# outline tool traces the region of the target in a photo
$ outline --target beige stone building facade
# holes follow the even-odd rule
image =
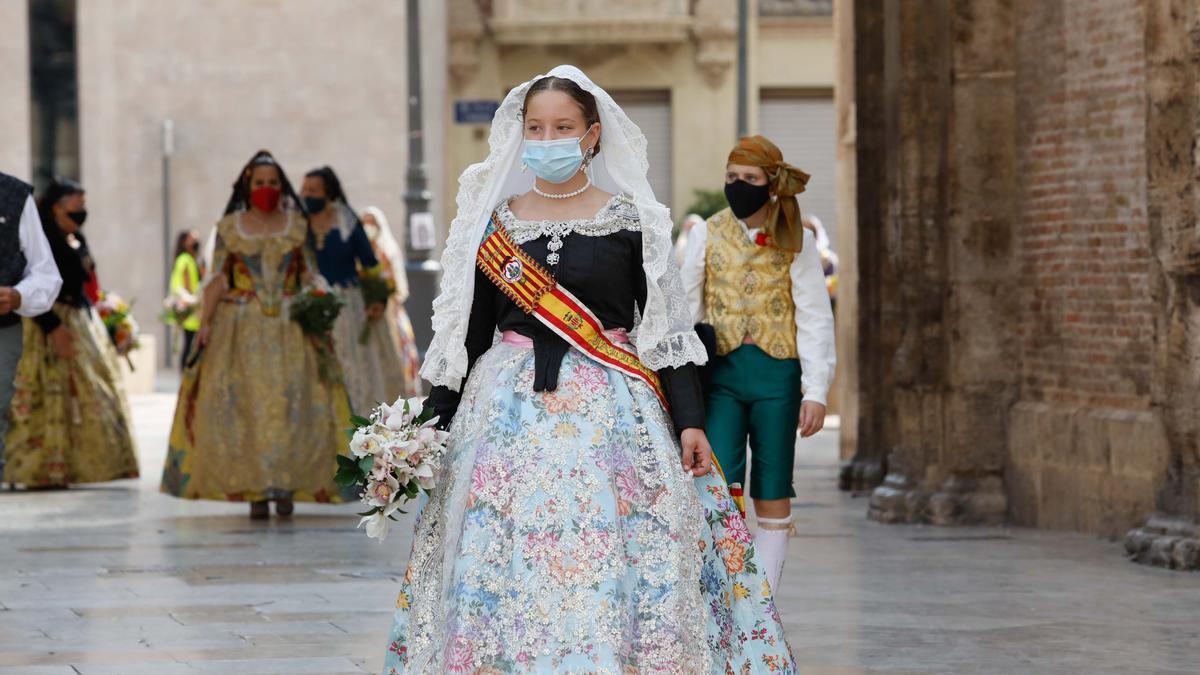
[[[260,147],[274,152],[297,187],[305,171],[325,163],[336,168],[355,206],[380,205],[396,227],[401,225],[408,138],[405,3],[374,0],[182,0],[77,0],[61,4],[66,18],[73,21],[78,104],[77,176],[87,188],[90,214],[87,229],[102,285],[136,301],[135,312],[144,329],[161,335],[157,317],[164,292],[164,243],[185,227],[206,234],[219,217],[239,167]],[[0,169],[29,180],[40,157],[30,143],[31,97],[15,95],[0,100],[0,121],[5,135],[0,147]],[[431,137],[441,135],[445,41],[431,40],[421,48],[429,106],[425,115]],[[0,50],[0,68],[11,91],[29,90],[29,32],[8,29]],[[0,2],[0,26],[28,26],[30,5],[24,0]],[[169,231],[164,232],[163,125],[169,119],[173,126],[168,197]],[[443,2],[423,2],[422,26],[424,35],[445,34]],[[443,176],[440,153],[429,152],[430,174],[436,182]]]
[[[0,171],[27,179],[30,175],[31,137],[26,130],[30,129],[29,80],[29,36],[26,30],[10,30],[8,36],[0,42],[0,80],[8,93],[0,99],[0,133]],[[28,24],[27,4],[23,2],[0,2],[0,26],[24,26]]]
[[[73,44],[74,118],[58,123],[59,142],[53,158],[29,129],[42,123],[36,101],[20,95],[0,100],[0,119],[8,133],[0,149],[0,169],[28,179],[50,167],[85,183],[91,214],[87,228],[103,285],[137,301],[135,311],[145,330],[162,334],[156,320],[165,276],[164,244],[184,227],[206,232],[218,217],[237,168],[260,146],[273,150],[296,182],[307,169],[326,162],[338,170],[354,203],[381,205],[400,229],[407,153],[405,2],[387,0],[235,0],[160,2],[153,0],[49,0],[36,8],[53,7],[64,23],[62,40]],[[604,2],[533,0],[421,0],[421,19],[426,161],[436,220],[444,230],[452,216],[458,174],[486,154],[487,122],[456,122],[456,103],[499,101],[509,88],[560,63],[575,63],[616,96],[649,137],[654,188],[681,219],[698,189],[720,190],[725,156],[737,137],[737,2],[733,0],[615,0]],[[814,175],[801,206],[824,220],[836,242],[833,37],[830,0],[751,0],[748,27],[748,129],[776,138],[788,159]],[[18,30],[0,46],[0,67],[17,90],[30,90],[29,32]],[[0,2],[3,25],[29,26],[31,2]],[[172,123],[169,185],[163,193],[164,122]]]
[[[721,190],[726,157],[737,137],[737,2],[733,0],[615,0],[604,2],[562,2],[547,0],[450,0],[448,4],[448,117],[445,203],[453,203],[456,176],[469,164],[481,160],[487,153],[487,123],[453,123],[453,104],[468,101],[498,102],[510,88],[563,62],[577,65],[615,97],[646,134],[649,144],[652,184],[658,197],[681,219],[698,189]],[[801,196],[802,207],[819,214],[832,231],[836,228],[833,93],[834,82],[831,3],[818,0],[765,0],[748,3],[748,130],[777,138],[788,160],[815,175],[807,193]]]

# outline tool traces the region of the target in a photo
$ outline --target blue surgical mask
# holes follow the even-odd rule
[[[521,160],[539,177],[551,183],[563,183],[571,179],[578,172],[583,161],[583,154],[580,147],[582,136],[577,138],[569,138],[543,141],[539,140],[526,140]]]

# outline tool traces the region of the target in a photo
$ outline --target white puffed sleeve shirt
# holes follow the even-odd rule
[[[22,252],[26,259],[23,277],[13,288],[21,294],[21,304],[15,313],[27,317],[34,317],[44,313],[51,309],[60,291],[62,281],[48,241],[45,236],[34,200],[31,195],[26,200],[19,223],[19,240]]]

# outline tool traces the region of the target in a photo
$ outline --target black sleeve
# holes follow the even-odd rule
[[[681,432],[685,429],[692,428],[704,429],[705,423],[704,397],[697,365],[689,363],[677,368],[667,368],[657,371],[670,408],[670,414],[677,431]],[[637,233],[633,239],[633,280],[635,300],[640,311],[644,307],[647,295],[647,282],[642,265],[642,247],[641,234]]]
[[[667,368],[657,371],[669,404],[672,420],[678,432],[691,428],[704,429],[706,414],[700,378],[697,366],[689,363],[677,368]]]
[[[468,377],[476,362],[492,346],[497,321],[496,314],[496,289],[492,282],[480,271],[476,268],[474,293],[465,343],[468,357]],[[449,427],[455,415],[461,399],[461,390],[466,381],[465,377],[457,392],[446,386],[434,386],[426,402],[426,407],[431,407],[439,417],[438,428],[445,429]]]
[[[56,313],[52,310],[48,311],[34,318],[35,323],[39,326],[44,335],[48,335],[60,326],[62,322]]]

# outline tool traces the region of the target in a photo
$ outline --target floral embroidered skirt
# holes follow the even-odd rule
[[[53,309],[75,337],[76,356],[62,360],[53,352],[47,339],[34,321],[24,319],[22,356],[17,369],[9,430],[6,439],[7,464],[3,480],[31,487],[64,487],[68,485],[137,477],[138,469],[128,407],[116,354],[104,325],[91,309],[70,307],[59,304]]]
[[[334,344],[343,373],[347,392],[354,410],[364,415],[381,402],[391,403],[406,393],[406,381],[401,342],[396,325],[385,316],[369,322],[361,291],[357,286],[338,289],[345,303],[334,326]]]
[[[384,673],[606,672],[723,673],[796,672],[764,574],[756,568],[751,537],[719,476],[694,479],[681,466],[677,435],[649,386],[599,366],[572,349],[564,360],[557,392],[533,393],[533,350],[499,343],[478,361],[469,379],[455,420],[442,479],[423,509],[397,607]]]

